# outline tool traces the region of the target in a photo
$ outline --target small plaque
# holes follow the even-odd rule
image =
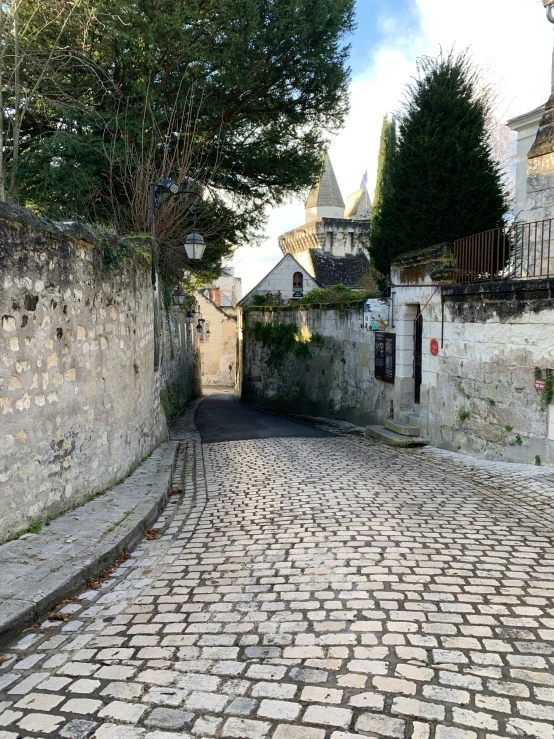
[[[293,293],[293,299],[299,299],[303,298],[303,292],[301,291],[296,291],[294,292]]]
[[[544,391],[545,389],[545,381],[536,379],[535,382],[535,389],[538,391]]]
[[[430,351],[433,356],[437,356],[439,352],[439,347],[438,340],[436,339],[431,339],[430,344]]]

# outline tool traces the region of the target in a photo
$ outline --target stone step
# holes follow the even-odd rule
[[[410,412],[404,412],[400,413],[400,419],[405,422],[412,425],[419,426],[419,421],[420,419],[419,415],[419,411],[412,411]]]
[[[388,429],[383,426],[374,425],[366,427],[366,437],[393,447],[407,447],[424,446],[428,445],[429,441],[420,437],[404,436]]]
[[[389,430],[393,431],[398,434],[405,436],[415,437],[419,437],[420,433],[420,429],[418,425],[416,425],[399,420],[389,419],[385,421],[385,427]]]

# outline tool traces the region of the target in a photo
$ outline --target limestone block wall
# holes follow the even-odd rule
[[[414,285],[395,285],[395,305],[392,331],[397,334],[397,374],[393,395],[394,414],[399,418],[402,411],[419,411],[421,431],[436,446],[489,459],[528,463],[554,464],[554,405],[545,403],[543,392],[535,390],[535,371],[540,369],[544,378],[548,369],[554,370],[554,280],[543,279],[456,286]],[[414,318],[423,307],[423,340],[421,401],[419,405],[414,402],[413,354],[414,350]],[[440,346],[436,357],[431,352],[431,342],[434,338]]]
[[[89,231],[75,224],[61,225],[37,218],[24,209],[0,204],[0,490],[0,541],[36,521],[63,510],[104,489],[124,476],[167,435],[167,425],[160,403],[160,389],[184,372],[193,393],[196,360],[193,346],[181,338],[185,318],[174,317],[173,336],[166,316],[161,312],[161,364],[157,372],[154,367],[154,296],[148,266],[128,260],[113,270],[105,267],[103,251]]]
[[[244,402],[261,407],[295,413],[342,419],[361,425],[383,422],[388,415],[392,387],[374,378],[375,335],[363,327],[363,310],[361,306],[344,310],[302,307],[298,310],[267,309],[242,311],[239,320],[241,379],[237,392]],[[252,330],[256,322],[278,324],[295,324],[307,344],[308,355],[304,352],[288,352],[277,365],[270,360],[270,348],[255,340]]]
[[[535,370],[540,368],[544,379],[547,369],[554,370],[554,280],[529,280],[505,285],[493,283],[445,290],[445,308],[447,317],[445,349],[435,376],[429,376],[429,405],[434,415],[443,407],[441,424],[433,424],[433,436],[441,445],[456,449],[461,448],[479,456],[507,461],[533,463],[538,456],[542,464],[554,465],[554,435],[548,421],[553,417],[554,405],[545,403],[543,392],[535,389]],[[470,414],[463,420],[463,413]]]
[[[201,358],[201,381],[204,386],[234,387],[236,381],[237,363],[237,327],[236,308],[221,308],[217,306],[199,291],[197,295],[198,306],[205,320],[204,329],[200,335],[199,349]],[[207,333],[208,323],[210,334]]]

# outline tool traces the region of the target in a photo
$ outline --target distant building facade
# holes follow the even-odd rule
[[[196,292],[198,322],[196,330],[199,341],[200,362],[201,368],[201,381],[203,386],[220,387],[228,388],[234,386],[236,378],[237,360],[237,326],[236,309],[230,306],[222,307],[209,298],[211,288]]]
[[[285,301],[297,300],[316,287],[329,287],[340,284],[353,288],[358,287],[370,268],[366,250],[369,240],[371,202],[365,185],[348,197],[345,205],[329,156],[325,154],[323,172],[318,182],[311,191],[305,205],[305,223],[279,237],[279,246],[284,256],[280,263],[242,300],[240,304],[248,304],[256,294],[267,294],[279,292]]]
[[[216,305],[220,307],[234,307],[242,299],[242,278],[235,276],[235,267],[225,266],[220,277],[212,283],[212,285],[208,288],[210,300]]]
[[[250,304],[256,295],[264,295],[271,299],[275,298],[279,301],[290,302],[299,299],[312,290],[321,286],[310,274],[292,255],[287,254],[240,302],[240,306]]]
[[[514,210],[516,218],[520,219],[526,210],[527,204],[527,186],[528,164],[528,155],[535,141],[541,119],[544,113],[545,106],[543,105],[523,115],[515,117],[507,122],[508,127],[517,134],[516,173],[515,203]]]

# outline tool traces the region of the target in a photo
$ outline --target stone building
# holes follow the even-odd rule
[[[196,293],[197,305],[197,321],[195,330],[198,336],[201,368],[201,381],[203,386],[232,388],[236,381],[237,357],[237,327],[236,308],[232,306],[223,306],[219,304],[219,288],[212,287]]]
[[[308,271],[290,254],[286,254],[276,266],[239,302],[241,306],[250,304],[255,295],[264,295],[276,299],[276,302],[283,301],[288,302],[299,299],[308,292],[321,286]]]
[[[497,460],[554,465],[554,407],[546,386],[554,368],[554,279],[546,277],[521,278],[499,281],[493,278],[467,282],[462,281],[457,270],[457,245],[445,244],[401,257],[394,262],[391,272],[392,288],[388,334],[394,337],[394,375],[391,382],[378,381],[387,398],[385,428],[372,427],[370,434],[383,441],[400,442],[406,431],[416,433],[436,446]]]
[[[383,331],[368,332],[362,304],[343,312],[302,307],[297,311],[273,309],[244,312],[246,322],[294,323],[305,343],[317,334],[317,341],[310,346],[310,360],[290,353],[277,372],[262,372],[268,350],[247,331],[241,331],[243,365],[241,393],[245,400],[260,406],[343,419],[366,425],[368,436],[392,445],[407,446],[427,444],[493,460],[554,466],[554,93],[544,107],[511,123],[520,132],[518,184],[518,200],[523,224],[485,234],[471,235],[452,244],[438,245],[400,257],[392,264],[388,327]],[[303,235],[300,228],[281,237],[302,264],[302,239],[317,238],[317,229]],[[325,197],[328,208],[330,192],[337,208],[336,193],[331,177]],[[336,212],[329,210],[321,220],[334,224]],[[335,242],[322,231],[323,247]]]
[[[280,263],[240,302],[247,305],[255,294],[280,292],[285,301],[298,299],[315,287],[329,287],[339,284],[352,288],[358,287],[370,268],[366,250],[368,245],[371,208],[371,202],[364,182],[359,190],[350,195],[345,205],[329,156],[325,154],[321,177],[310,193],[305,205],[305,223],[279,237],[279,246],[284,256]]]
[[[525,214],[527,199],[527,188],[528,154],[535,141],[540,121],[544,113],[545,105],[542,105],[534,110],[511,119],[507,123],[508,127],[517,134],[516,176],[514,212],[516,218],[520,218]]]
[[[242,278],[235,275],[235,268],[231,266],[225,266],[220,277],[212,283],[209,289],[210,299],[217,305],[221,307],[235,307],[242,297]]]
[[[279,246],[283,254],[291,254],[296,260],[315,280],[321,287],[329,287],[340,283],[352,288],[357,287],[360,281],[368,271],[369,263],[366,253],[369,237],[369,221],[371,213],[371,202],[365,185],[348,197],[346,207],[328,154],[325,154],[323,173],[316,185],[311,191],[305,205],[305,224],[285,233],[279,237]]]

